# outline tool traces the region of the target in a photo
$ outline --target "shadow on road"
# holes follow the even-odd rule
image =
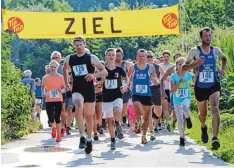
[[[204,154],[203,155],[201,159],[201,162],[190,162],[188,163],[202,164],[200,165],[209,164],[216,166],[229,166],[229,164],[228,164],[223,161],[219,159],[216,159],[218,158],[213,156],[210,154],[211,153],[204,150],[200,151]]]
[[[77,167],[87,165],[91,165],[89,166],[93,165],[96,166],[106,164],[104,163],[94,163],[93,156],[91,155],[87,155],[83,158],[80,158],[77,160],[70,161],[66,163],[58,162],[57,165],[67,167]]]

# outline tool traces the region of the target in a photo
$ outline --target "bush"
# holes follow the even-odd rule
[[[234,127],[234,115],[232,114],[221,114],[221,129],[224,130],[228,129],[230,127]]]
[[[2,136],[1,137],[2,143],[5,143],[10,140],[19,138],[39,128],[38,122],[33,123],[31,118],[32,110],[31,106],[32,99],[28,93],[29,88],[24,86],[21,81],[22,76],[22,72],[14,66],[10,59],[11,51],[11,41],[13,36],[3,31],[2,36],[2,52],[1,50],[2,58],[2,67],[1,71],[2,75],[1,81],[2,95],[1,119],[2,127],[1,132]]]

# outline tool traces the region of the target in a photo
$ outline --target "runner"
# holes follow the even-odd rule
[[[170,113],[171,109],[170,104],[170,86],[169,77],[167,78],[163,81],[163,83],[161,82],[162,101],[163,113],[164,117],[166,117],[166,121],[167,129],[168,131],[172,131],[170,129]],[[167,50],[165,50],[162,55],[163,55],[163,59],[164,59],[163,63],[160,64],[160,65],[164,70],[164,72],[168,70],[167,69],[171,67],[172,66],[174,65],[169,62],[170,52]],[[161,76],[163,75],[162,73]]]
[[[62,94],[61,92],[65,85],[64,81],[63,76],[57,73],[57,70],[59,66],[58,62],[54,60],[52,60],[50,64],[50,67],[51,73],[43,77],[42,86],[42,90],[45,91],[42,95],[42,97],[45,97],[46,105],[46,110],[50,123],[52,126],[52,138],[55,138],[56,136],[56,129],[57,131],[57,137],[56,142],[60,142],[61,140],[61,125],[60,120],[62,108]]]
[[[66,112],[65,108],[66,96],[66,91],[65,87],[62,91],[63,101],[62,109],[61,118],[62,126],[61,133],[62,137],[64,136],[66,128]],[[61,59],[61,53],[57,51],[53,51],[51,55],[51,60],[54,60],[58,62],[59,64],[59,66],[57,72],[58,73],[62,75],[63,75],[63,70],[64,60]]]
[[[50,69],[49,65],[46,65],[45,68],[45,73],[48,74],[50,73]]]
[[[180,138],[180,146],[185,146],[185,140],[184,135],[185,137],[184,130],[184,115],[186,120],[187,126],[187,128],[190,129],[192,128],[192,123],[189,115],[190,109],[191,96],[190,89],[190,83],[192,79],[194,76],[195,75],[189,72],[183,72],[182,70],[182,66],[185,62],[185,58],[183,57],[181,57],[176,60],[176,72],[175,72],[170,76],[171,84],[171,92],[173,92],[173,97],[172,97],[174,104],[175,109],[176,117],[178,121],[178,125]]]
[[[42,86],[40,78],[36,78],[35,81],[35,90],[36,106],[36,116],[39,120],[40,122],[40,116],[42,109]],[[42,129],[43,127],[41,123],[40,124],[40,128]]]
[[[226,67],[227,58],[220,48],[215,47],[211,46],[212,34],[212,30],[207,27],[200,30],[201,45],[193,48],[189,51],[187,61],[186,59],[186,63],[191,65],[183,65],[183,71],[187,71],[191,70],[195,68],[196,76],[196,80],[194,89],[198,107],[199,111],[199,117],[201,124],[201,138],[204,143],[207,143],[209,138],[208,137],[206,121],[208,101],[211,106],[212,124],[213,137],[212,140],[212,149],[217,150],[220,146],[218,138],[219,127],[220,123],[219,106],[219,100],[221,92],[220,82],[219,75],[224,75],[224,71]],[[220,57],[222,62],[220,70],[217,66],[217,62]],[[189,63],[194,62],[191,64]]]
[[[93,122],[93,117],[95,109],[95,95],[94,84],[93,79],[103,77],[107,75],[105,68],[97,57],[93,55],[85,53],[85,47],[86,41],[82,36],[78,36],[73,39],[74,48],[77,52],[66,57],[64,66],[63,71],[66,87],[66,88],[70,87],[68,81],[66,80],[68,75],[68,70],[69,65],[71,67],[73,83],[72,88],[72,101],[75,106],[76,114],[76,121],[78,125],[81,137],[80,136],[80,141],[79,148],[85,148],[86,154],[90,154],[93,148],[92,145],[92,141],[91,136],[92,138]],[[87,127],[87,144],[86,141],[83,125],[83,114],[84,112],[84,117],[86,121]],[[98,69],[99,73],[94,73],[95,67]]]
[[[175,129],[177,120],[176,117],[176,115],[174,109],[174,103],[172,97],[173,97],[173,93],[171,91],[170,98],[170,104],[173,115],[172,118],[173,119],[171,125],[171,129],[174,129],[172,130],[171,130],[172,132]],[[175,69],[175,65],[172,66],[166,70],[165,74],[162,76],[161,81],[161,85],[173,72],[174,74],[176,67]],[[180,57],[182,57],[181,53],[176,53],[173,57],[174,62]]]
[[[151,86],[150,87],[152,96],[152,100],[154,105],[152,109],[152,115],[150,115],[149,120],[150,138],[152,140],[156,139],[155,138],[155,135],[153,130],[153,126],[152,117],[155,121],[154,124],[155,128],[157,128],[159,121],[160,116],[161,118],[162,110],[162,104],[160,88],[160,83],[156,85],[153,84],[153,82],[151,82]],[[147,62],[152,65],[154,66],[157,77],[158,78],[160,78],[160,73],[163,74],[164,74],[164,70],[163,69],[160,65],[153,63],[153,57],[154,55],[152,51],[148,51],[147,54]]]
[[[127,61],[123,61],[124,52],[123,52],[122,48],[117,48],[116,51],[116,62],[115,60],[116,66],[120,66],[124,69],[126,74],[128,74],[128,70],[131,65],[132,65],[131,63]],[[123,125],[125,126],[127,122],[127,116],[128,102],[131,97],[131,91],[132,90],[128,89],[127,90],[123,95],[123,109],[122,113]],[[125,84],[123,80],[123,85],[127,84],[126,83]],[[128,84],[127,85],[128,87]]]
[[[31,98],[32,102],[31,100],[30,107],[32,112],[32,116],[31,114],[33,121],[35,118],[34,114],[35,100],[35,83],[34,79],[31,78],[32,74],[31,70],[25,70],[24,73],[25,78],[22,81],[22,82],[25,86],[29,86],[29,90],[27,91],[30,91],[26,94],[29,94]]]
[[[164,58],[162,54],[159,58],[159,61],[161,64],[164,63]]]
[[[101,126],[102,120],[102,110],[103,94],[103,90],[102,90],[104,78],[96,78],[95,83],[95,87],[96,101],[94,117],[94,126],[93,124],[94,140],[98,141],[97,140],[99,139],[97,133],[98,132],[99,134],[103,134],[103,130]],[[101,61],[101,62],[104,66],[104,62]]]
[[[68,80],[69,84],[69,87],[66,88],[66,99],[65,103],[66,101],[65,105],[66,109],[65,108],[67,116],[66,117],[66,126],[65,131],[66,129],[66,134],[68,135],[72,134],[70,132],[71,128],[70,128],[73,116],[73,112],[72,114],[74,106],[74,105],[72,101],[72,76],[70,71],[69,74]]]
[[[122,67],[119,67],[115,65],[116,55],[116,50],[113,48],[109,48],[105,53],[105,58],[107,62],[106,69],[108,73],[108,77],[107,75],[104,82],[103,91],[103,118],[107,119],[108,126],[108,130],[111,138],[111,150],[115,150],[115,143],[116,145],[115,138],[115,132],[116,132],[118,138],[122,139],[123,137],[122,130],[121,126],[119,122],[121,118],[121,116],[123,105],[123,101],[122,97],[125,92],[127,88],[127,85],[122,85],[122,78],[127,84],[128,82],[128,77],[127,77],[125,72]],[[115,131],[114,130],[114,124],[115,122],[116,131]]]
[[[131,79],[132,83],[132,91],[133,95],[132,98],[134,103],[134,107],[136,114],[136,124],[135,131],[138,135],[140,132],[140,126],[141,112],[143,112],[143,131],[141,144],[145,144],[147,143],[146,134],[149,124],[149,116],[151,112],[152,106],[152,95],[150,90],[150,86],[151,80],[155,85],[159,84],[159,80],[156,76],[155,69],[151,64],[146,63],[146,51],[143,49],[139,49],[137,53],[137,63],[131,66],[129,70],[129,78]]]

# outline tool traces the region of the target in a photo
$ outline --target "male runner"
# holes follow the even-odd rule
[[[149,115],[151,114],[152,104],[152,95],[150,90],[150,86],[151,80],[155,85],[159,84],[159,81],[156,75],[154,66],[151,65],[146,62],[146,51],[143,49],[139,49],[137,53],[137,63],[131,66],[129,70],[129,78],[131,79],[132,83],[132,96],[134,107],[136,114],[136,125],[135,132],[139,134],[140,132],[140,126],[141,112],[143,112],[143,131],[141,144],[145,144],[147,143],[146,134],[149,124]]]
[[[120,66],[124,69],[126,74],[128,74],[128,70],[131,65],[132,65],[131,63],[127,61],[123,61],[124,52],[123,51],[121,48],[117,48],[116,51],[116,62],[115,60],[116,66]],[[127,118],[126,116],[127,114],[128,102],[131,97],[131,91],[132,90],[128,89],[127,90],[123,95],[123,109],[122,113],[123,121],[123,125],[126,125]],[[124,85],[125,85],[124,81],[123,84]],[[126,84],[127,86],[129,85],[127,84]]]
[[[206,121],[208,101],[211,107],[212,123],[213,138],[212,139],[212,149],[217,150],[220,146],[218,138],[219,127],[220,123],[219,106],[219,100],[221,91],[219,75],[224,75],[224,71],[226,67],[227,58],[220,48],[211,46],[212,34],[212,30],[207,27],[200,29],[200,34],[201,42],[200,46],[194,47],[189,51],[188,56],[186,63],[183,67],[183,71],[188,71],[195,68],[196,76],[196,80],[194,88],[199,112],[199,118],[201,125],[201,138],[204,143],[207,143],[209,138],[208,137]],[[220,69],[218,68],[217,64],[219,57],[222,62]],[[194,62],[191,64],[189,63]]]
[[[163,114],[166,118],[167,126],[168,131],[170,131],[170,111],[169,113],[170,107],[170,84],[169,77],[167,78],[163,81],[163,83],[161,82],[162,99]],[[163,55],[163,59],[164,59],[163,63],[160,64],[160,65],[164,70],[165,71],[172,66],[173,66],[173,64],[169,62],[170,52],[167,50],[165,50],[162,55]],[[161,75],[163,75],[162,73]]]
[[[150,87],[152,95],[152,98],[154,106],[152,109],[152,115],[150,117],[149,121],[150,121],[149,125],[150,131],[150,139],[153,140],[155,139],[155,136],[153,130],[152,122],[152,118],[156,119],[154,124],[155,128],[157,128],[159,121],[160,116],[161,118],[162,108],[161,92],[160,89],[160,82],[158,85],[154,85],[152,81]],[[154,66],[157,77],[158,78],[160,78],[160,73],[163,74],[164,74],[164,71],[162,67],[158,64],[153,63],[153,56],[154,56],[152,51],[148,51],[147,54],[147,62],[152,65]]]
[[[104,66],[98,58],[97,56],[90,54],[86,54],[85,49],[86,41],[84,37],[78,36],[73,39],[73,42],[76,53],[70,55],[66,57],[64,66],[63,71],[66,87],[69,87],[68,78],[68,67],[71,67],[73,83],[72,90],[72,99],[74,106],[75,104],[76,121],[78,125],[81,137],[80,138],[80,143],[79,148],[85,148],[86,155],[92,153],[92,139],[91,139],[93,127],[93,117],[95,109],[95,92],[93,79],[96,78],[107,76],[108,74]],[[86,121],[87,127],[87,144],[86,139],[84,135],[83,122],[83,114],[84,112],[84,117]],[[95,67],[99,70],[97,73],[94,73]]]

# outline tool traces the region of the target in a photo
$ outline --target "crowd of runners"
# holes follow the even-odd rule
[[[80,36],[76,36],[73,41],[75,53],[67,56],[63,61],[61,58],[61,53],[57,51],[52,52],[51,57],[51,62],[45,68],[46,75],[42,79],[36,78],[34,87],[36,99],[36,115],[39,119],[43,103],[45,103],[46,110],[48,117],[48,124],[52,127],[51,138],[56,138],[56,142],[60,142],[63,136],[67,136],[71,134],[70,130],[73,123],[74,117],[80,134],[79,148],[84,148],[86,154],[90,154],[93,148],[92,144],[92,140],[99,141],[98,134],[108,133],[110,137],[111,150],[116,150],[116,138],[123,139],[124,137],[123,127],[141,135],[141,144],[147,144],[147,131],[150,131],[150,140],[155,140],[158,131],[164,128],[169,131],[173,131],[178,123],[180,146],[185,146],[185,126],[190,130],[193,125],[190,116],[190,110],[191,96],[190,89],[194,84],[194,92],[197,103],[199,117],[201,124],[201,138],[204,143],[208,143],[208,127],[206,123],[208,105],[209,103],[212,117],[212,132],[213,130],[212,145],[213,149],[218,149],[220,145],[218,138],[220,120],[219,113],[219,100],[221,92],[220,83],[220,75],[223,75],[226,65],[227,58],[219,48],[211,46],[212,32],[211,28],[202,28],[200,32],[201,44],[191,49],[186,58],[179,53],[172,54],[169,50],[163,51],[161,56],[156,58],[153,52],[143,49],[139,49],[136,54],[136,59],[123,61],[124,51],[120,48],[108,48],[105,53],[103,62],[86,48],[86,41],[84,37]],[[31,73],[28,69],[25,74],[24,84],[32,83],[31,77]],[[170,60],[174,60],[173,64]]]

